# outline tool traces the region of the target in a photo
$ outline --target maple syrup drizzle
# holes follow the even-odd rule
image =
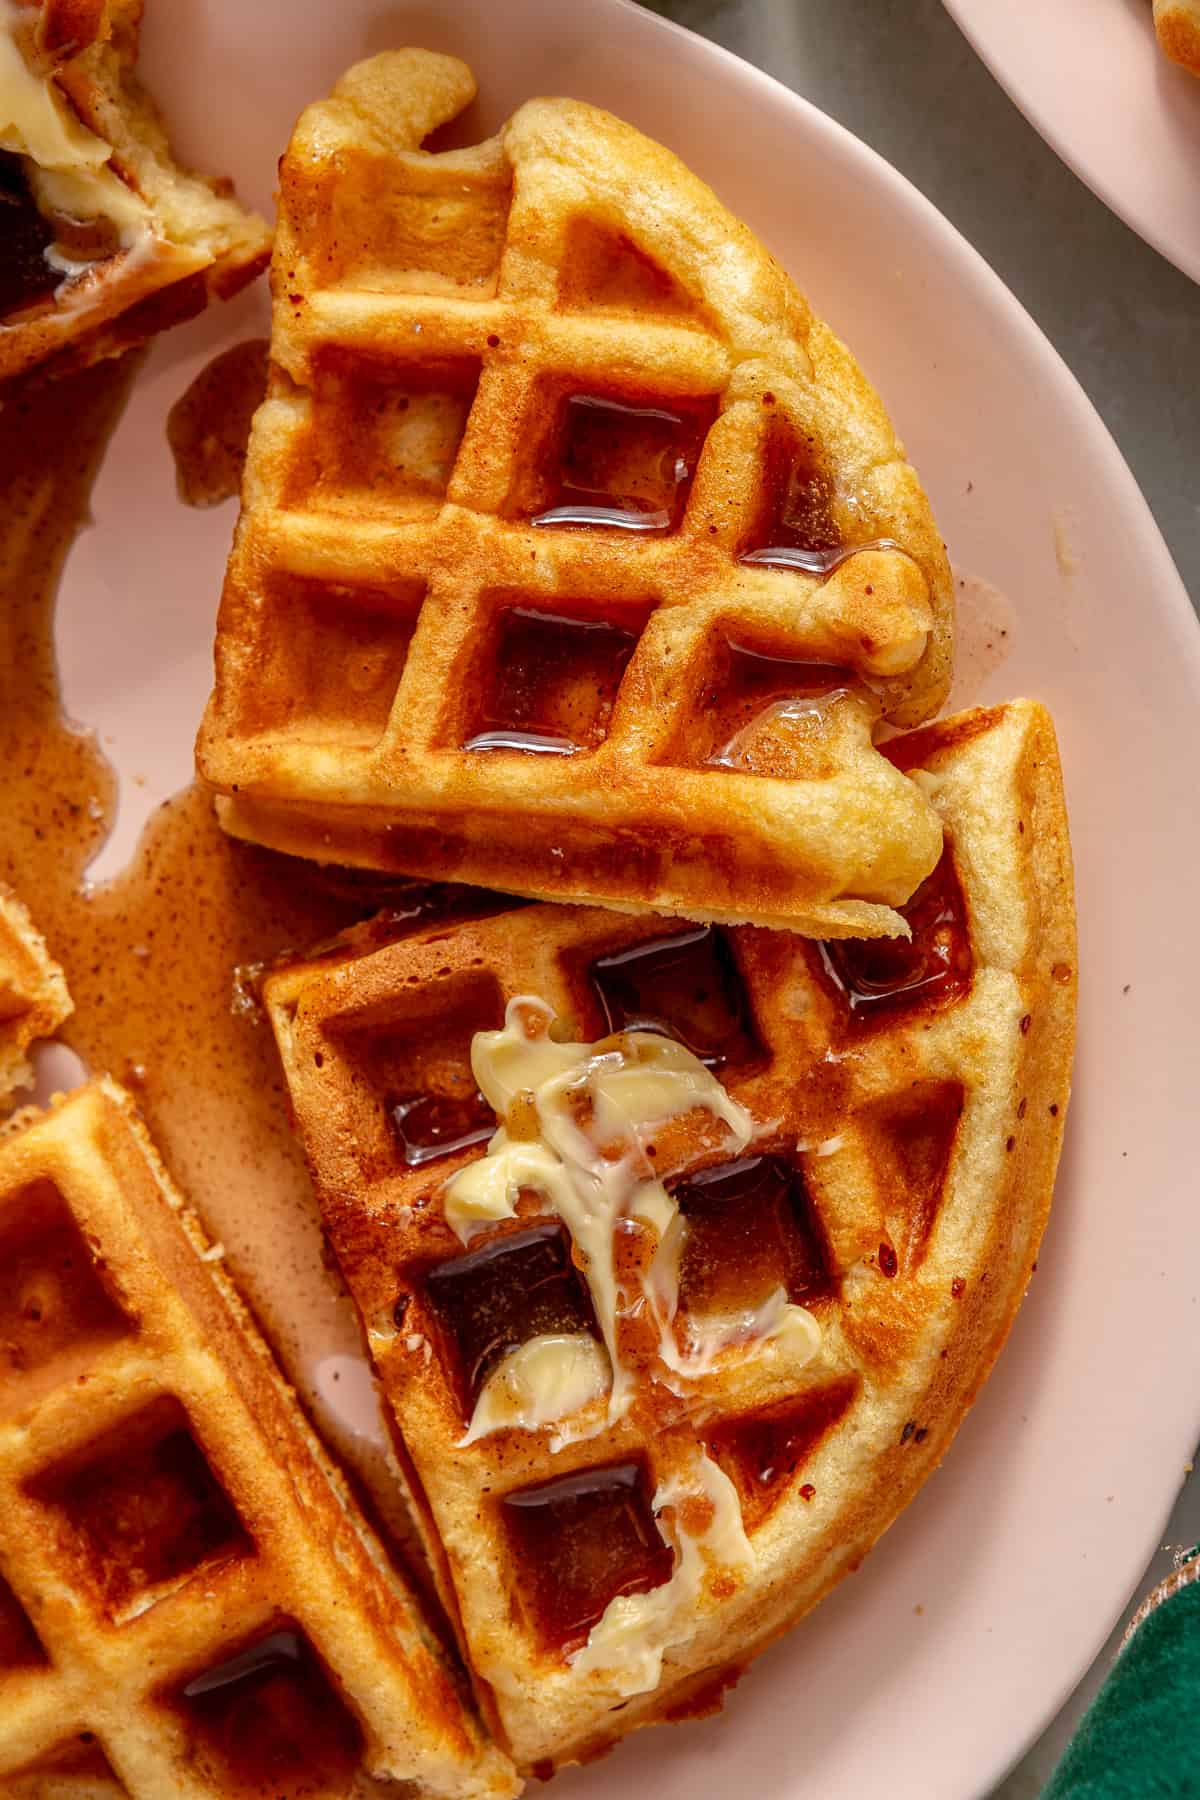
[[[391,1107],[391,1117],[406,1166],[415,1167],[486,1141],[497,1128],[496,1118],[483,1096],[476,1091],[474,1095],[464,1098],[443,1094],[421,1093],[396,1100]]]
[[[51,299],[62,277],[46,260],[46,252],[54,247],[55,233],[38,209],[27,184],[18,155],[0,151],[0,320]]]
[[[75,1459],[66,1471],[52,1470],[38,1479],[31,1492],[61,1514],[83,1564],[85,1574],[101,1595],[106,1609],[114,1618],[147,1590],[187,1575],[204,1564],[245,1552],[250,1546],[237,1516],[175,1406],[151,1408],[159,1433],[151,1442],[131,1446],[125,1442],[83,1460]],[[137,1417],[123,1428],[140,1435],[144,1422]]]
[[[612,528],[636,532],[662,532],[670,529],[674,515],[665,509],[639,511],[606,506],[574,503],[551,508],[533,517],[530,523],[536,526],[583,527]]]
[[[782,1407],[724,1422],[709,1439],[708,1448],[737,1485],[746,1531],[751,1532],[761,1525],[787,1493],[801,1469],[852,1402],[857,1388],[851,1381],[820,1390]]]
[[[768,430],[762,467],[760,501],[749,537],[740,547],[740,560],[761,560],[763,551],[792,552],[820,557],[841,548],[841,535],[834,513],[834,495],[832,486],[817,458],[813,439],[801,435],[791,424],[776,416]]]
[[[890,538],[877,538],[849,544],[838,544],[817,548],[780,544],[772,544],[741,554],[737,560],[744,564],[788,568],[826,578],[849,559],[863,552],[887,552],[904,554],[903,547]]]
[[[545,754],[572,755],[594,749],[604,740],[623,675],[637,644],[641,625],[633,629],[601,619],[545,613],[519,606],[506,609],[497,618],[494,672],[481,700],[475,733],[464,744],[465,750],[517,750]]]
[[[783,1287],[790,1302],[808,1306],[832,1293],[831,1279],[802,1174],[782,1155],[758,1155],[711,1167],[670,1186],[688,1226],[680,1266],[680,1298],[686,1310],[700,1314],[753,1310],[774,1288]]]
[[[745,987],[726,938],[717,928],[706,924],[599,958],[590,965],[589,976],[610,1032],[647,1029],[676,1039],[712,1070],[736,1067],[739,1074],[758,1059],[760,1052]]]
[[[564,1655],[582,1646],[612,1600],[622,1595],[649,1591],[670,1579],[675,1558],[655,1524],[645,1471],[639,1463],[627,1463],[570,1475],[507,1496],[500,1507],[523,1574],[522,1592],[544,1644]]]
[[[542,1334],[597,1334],[593,1308],[585,1282],[572,1261],[568,1236],[562,1225],[555,1221],[492,1239],[478,1249],[427,1269],[420,1281],[460,1377],[459,1384],[468,1418],[490,1373],[507,1352]]]
[[[189,1680],[182,1689],[183,1699],[194,1700],[238,1686],[266,1670],[274,1668],[299,1669],[305,1649],[300,1634],[293,1630],[278,1630],[249,1648],[242,1651]]]
[[[270,345],[263,339],[253,339],[220,351],[200,372],[168,413],[166,434],[175,461],[178,495],[186,505],[203,508],[215,505],[239,493],[253,415],[266,394]]]
[[[286,1088],[269,1028],[256,1004],[234,1005],[234,967],[265,967],[279,956],[337,936],[393,899],[403,915],[420,885],[357,880],[227,839],[217,826],[210,797],[193,785],[153,814],[129,866],[110,882],[88,886],[85,868],[108,834],[115,807],[116,779],[92,732],[76,728],[63,717],[54,652],[53,607],[64,556],[87,517],[92,481],[139,359],[132,355],[50,383],[27,377],[6,384],[0,416],[0,758],[4,800],[0,821],[0,873],[27,901],[65,971],[76,1009],[60,1035],[91,1069],[109,1072],[132,1090],[168,1167],[204,1219],[293,1381],[334,1447],[361,1474],[390,1529],[405,1543],[412,1537],[384,1450],[382,1426],[369,1433],[331,1412],[320,1389],[321,1364],[363,1354],[353,1305],[326,1269],[317,1207],[288,1119]]]
[[[898,1008],[950,1005],[968,991],[972,976],[972,959],[965,904],[949,844],[933,872],[899,911],[911,928],[911,939],[889,938],[827,941],[818,946],[825,973],[844,997],[852,1025],[862,1029],[887,1018]]]
[[[288,1800],[347,1780],[360,1760],[363,1744],[361,1728],[341,1701],[303,1633],[289,1621],[280,1621],[274,1630],[223,1661],[198,1674],[169,1696],[198,1742],[201,1759],[211,1759],[237,1779],[237,1791],[270,1793],[272,1800]]]
[[[493,730],[476,734],[465,743],[463,749],[470,751],[510,751],[549,755],[572,756],[579,753],[580,746],[567,739],[510,730]]]
[[[838,708],[852,691],[853,678],[846,669],[765,652],[729,637],[719,646],[709,681],[700,696],[699,709],[703,723],[704,765],[783,778],[817,774],[823,757],[822,748]]]
[[[644,532],[664,532],[679,523],[706,431],[715,414],[715,402],[683,403],[676,408],[663,405],[637,405],[601,395],[578,393],[566,395],[552,453],[558,464],[548,473],[549,505],[539,509],[530,520],[536,526],[598,526]]]

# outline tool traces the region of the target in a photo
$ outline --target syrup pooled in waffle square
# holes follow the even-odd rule
[[[50,1036],[71,1013],[72,1006],[61,969],[55,964],[23,904],[12,891],[0,883],[0,1109],[16,1090],[33,1080],[26,1054],[36,1040]]]
[[[241,210],[225,183],[209,181],[181,167],[171,155],[161,117],[135,76],[142,0],[0,0],[0,380],[52,358],[57,367],[76,366],[118,353],[199,312],[211,296],[229,297],[266,267],[271,237],[264,220]]]
[[[98,1081],[43,1114],[21,1114],[0,1144],[0,1791],[16,1796],[128,1794],[134,1800],[327,1800],[369,1790],[376,1775],[412,1784],[407,1791],[438,1796],[512,1795],[516,1779],[462,1702],[447,1660],[322,1449],[193,1217],[181,1207],[125,1094]]]
[[[360,64],[301,118],[281,165],[270,389],[255,422],[216,638],[216,684],[197,752],[227,830],[294,853],[557,898],[799,928],[823,936],[886,934],[941,852],[937,814],[873,743],[880,720],[912,724],[931,715],[946,693],[953,623],[949,569],[927,502],[879,401],[851,357],[748,230],[673,155],[598,109],[565,99],[528,102],[496,138],[473,149],[426,153],[419,143],[472,99],[472,75],[455,59],[402,50]]]
[[[1066,1106],[1074,1031],[1075,945],[1070,856],[1053,728],[1039,705],[1018,703],[964,714],[887,744],[945,825],[945,852],[904,912],[910,939],[814,942],[793,934],[533,905],[467,924],[431,925],[363,954],[346,947],[270,976],[266,996],[329,1239],[360,1311],[423,1516],[426,1538],[486,1712],[523,1769],[586,1757],[637,1725],[695,1709],[854,1566],[940,1459],[996,1356],[1026,1287],[1047,1213]]]

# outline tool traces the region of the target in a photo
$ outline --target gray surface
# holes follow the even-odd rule
[[[937,0],[652,0],[652,9],[694,29],[771,72],[871,145],[918,186],[977,248],[1018,296],[1072,368],[1116,438],[1148,499],[1194,602],[1200,606],[1200,291],[1111,214],[1049,149],[1003,93]],[[998,1789],[993,1800],[1035,1800],[1117,1648],[1120,1628],[1061,1716]],[[1170,1571],[1175,1548],[1200,1540],[1200,1478],[1188,1482],[1142,1592]]]
[[[1115,436],[1154,512],[1194,603],[1200,597],[1200,291],[1108,211],[1041,140],[992,78],[938,0],[652,0],[651,9],[688,26],[769,71],[854,132],[908,177],[962,231],[1021,300],[1076,374]]]

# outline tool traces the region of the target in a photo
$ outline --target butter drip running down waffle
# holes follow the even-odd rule
[[[1042,707],[1026,701],[964,714],[887,743],[887,758],[912,781],[945,830],[942,858],[903,911],[910,940],[813,942],[791,934],[537,904],[467,923],[428,923],[385,945],[347,943],[270,976],[266,996],[330,1242],[359,1308],[438,1578],[489,1720],[521,1768],[540,1772],[595,1752],[642,1723],[705,1709],[752,1655],[851,1571],[939,1461],[996,1356],[1029,1280],[1046,1216],[1065,1113],[1074,1027],[1075,947],[1070,861],[1054,732]]]
[[[0,380],[53,357],[56,367],[80,365],[120,352],[201,310],[210,296],[228,297],[261,271],[269,260],[270,236],[264,221],[241,210],[227,187],[184,170],[171,155],[161,119],[135,75],[142,0],[0,0]]]
[[[358,65],[301,118],[282,162],[269,395],[255,422],[216,642],[216,690],[200,735],[199,762],[230,832],[309,857],[472,882],[524,894],[798,928],[826,937],[886,935],[941,853],[939,820],[924,794],[875,745],[879,725],[924,721],[946,697],[953,624],[949,567],[926,500],[878,399],[849,354],[748,230],[671,154],[610,115],[573,100],[533,100],[478,148],[426,153],[421,140],[462,111],[476,91],[469,69],[453,58],[399,50]]]
[[[0,1791],[11,1800],[131,1796],[138,1800],[250,1800],[376,1792],[370,1777],[389,1777],[422,1795],[508,1796],[518,1786],[506,1758],[485,1741],[443,1654],[311,1431],[193,1217],[180,1204],[127,1098],[109,1082],[96,1082],[44,1114],[20,1114],[0,1146]]]

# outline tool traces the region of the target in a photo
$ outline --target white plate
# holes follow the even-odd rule
[[[1129,226],[1191,278],[1200,282],[1200,80],[1170,62],[1158,48],[1149,0],[946,0],[944,4],[1012,100],[1064,161]]]
[[[985,1792],[1049,1718],[1097,1651],[1155,1545],[1193,1443],[1200,1210],[1195,1204],[1198,974],[1193,918],[1200,863],[1193,818],[1200,753],[1200,640],[1179,579],[1129,471],[1067,368],[979,257],[901,176],[799,98],[720,50],[618,0],[517,0],[381,6],[378,0],[161,0],[148,9],[146,64],[188,152],[234,173],[245,195],[269,204],[276,161],[298,109],[364,52],[405,41],[462,51],[482,75],[486,127],[531,93],[559,90],[608,105],[674,147],[761,233],[858,353],[883,392],[928,486],[957,564],[1007,594],[1014,613],[1007,659],[985,678],[985,698],[1032,692],[1051,703],[1061,732],[1077,854],[1084,979],[1077,1092],[1056,1208],[1037,1278],[1000,1367],[937,1477],[855,1577],[748,1676],[720,1721],[643,1735],[601,1764],[560,1780],[555,1794],[609,1800],[650,1781],[661,1800],[713,1794],[961,1797]],[[117,865],[148,805],[189,776],[191,733],[207,688],[209,638],[234,509],[192,514],[176,503],[164,412],[216,347],[263,328],[262,291],[162,339],[142,373],[92,497],[96,528],[82,536],[69,564],[58,618],[67,703],[96,725],[131,782],[107,868]]]

